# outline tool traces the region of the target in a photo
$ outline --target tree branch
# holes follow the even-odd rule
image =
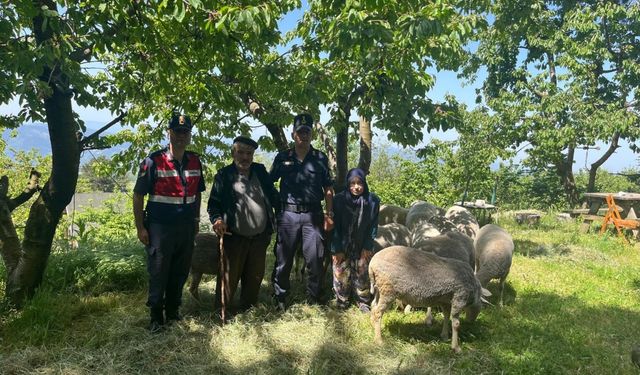
[[[30,199],[36,192],[40,190],[39,183],[39,178],[41,177],[41,173],[34,169],[32,169],[30,174],[30,178],[29,182],[23,192],[16,197],[12,199],[8,200],[7,205],[11,213],[14,209]]]
[[[100,134],[109,128],[122,120],[127,114],[126,110],[125,112],[122,113],[117,117],[95,132],[87,137],[83,138],[79,143],[80,143],[80,148],[83,150],[87,149],[87,145],[96,138],[97,138],[99,134]]]
[[[620,136],[620,132],[615,132],[612,138],[611,143],[609,147],[605,153],[597,160],[593,163],[591,165],[591,169],[596,169],[598,168],[607,161],[610,156],[614,153],[616,149],[620,147],[618,144]]]

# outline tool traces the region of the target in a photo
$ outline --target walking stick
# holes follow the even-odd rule
[[[217,280],[221,283],[221,314],[222,324],[224,325],[226,321],[226,263],[224,255],[224,232],[220,237],[219,242],[219,246],[220,258],[219,262],[220,274],[221,280]]]

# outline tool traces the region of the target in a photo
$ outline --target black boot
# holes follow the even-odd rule
[[[149,331],[154,334],[161,332],[164,328],[164,319],[163,312],[162,308],[152,308],[150,311],[150,320]]]
[[[176,308],[168,308],[165,310],[166,320],[167,324],[171,324],[182,320],[182,316],[179,312],[179,307],[174,307]]]

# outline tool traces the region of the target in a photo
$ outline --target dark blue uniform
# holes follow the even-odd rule
[[[274,181],[280,180],[280,195],[283,206],[277,221],[277,242],[275,250],[276,262],[272,277],[276,299],[282,302],[290,288],[290,274],[296,249],[301,241],[306,265],[309,270],[307,289],[307,296],[312,301],[317,301],[320,296],[324,257],[323,230],[324,217],[321,204],[325,196],[324,189],[332,187],[333,183],[329,171],[327,156],[322,152],[311,147],[302,163],[297,159],[294,148],[278,153],[273,162],[270,174]]]

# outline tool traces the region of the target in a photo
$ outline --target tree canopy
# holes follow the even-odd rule
[[[569,202],[576,202],[578,198],[572,171],[575,148],[594,145],[599,141],[609,144],[609,150],[590,169],[594,181],[597,168],[617,149],[620,138],[634,143],[640,134],[640,113],[638,103],[638,88],[640,84],[640,8],[637,2],[567,1],[542,0],[527,2],[500,0],[491,2],[487,12],[495,18],[490,26],[480,34],[477,52],[468,62],[467,73],[486,67],[487,75],[478,98],[479,102],[488,107],[494,116],[488,116],[484,125],[516,147],[522,144],[530,144],[528,163],[539,168],[551,164],[562,180]]]

